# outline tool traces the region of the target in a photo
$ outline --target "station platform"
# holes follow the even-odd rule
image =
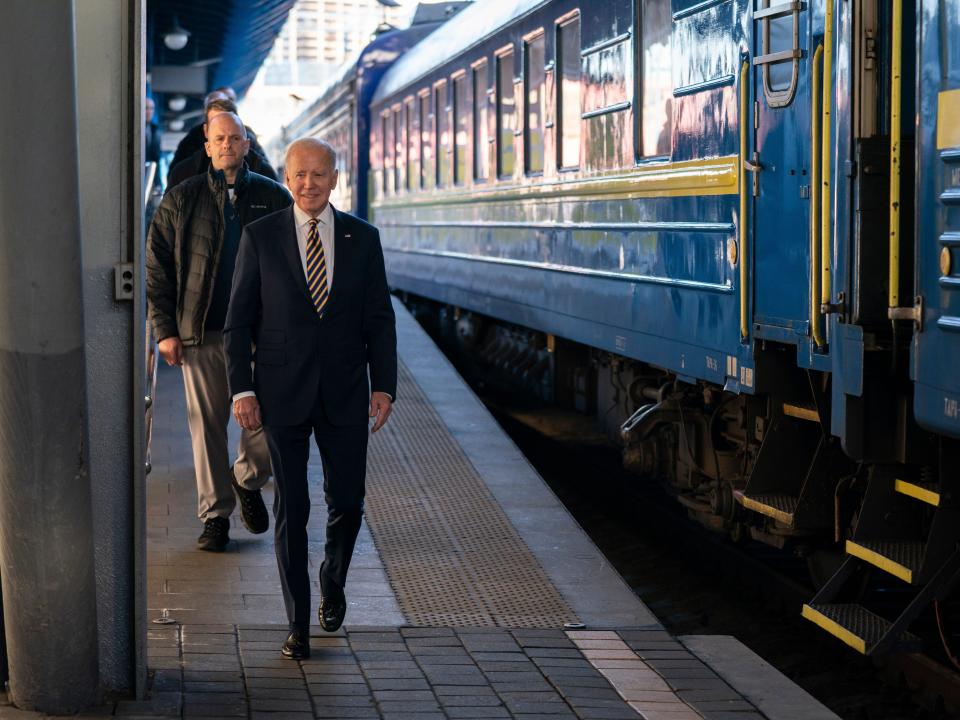
[[[826,720],[837,716],[730,636],[671,636],[604,558],[404,307],[396,302],[400,364],[398,399],[389,423],[370,441],[365,519],[346,588],[348,607],[344,628],[331,635],[313,626],[311,659],[298,662],[283,659],[278,650],[287,630],[271,532],[251,536],[233,515],[229,548],[224,554],[198,552],[195,481],[179,370],[160,367],[154,415],[151,473],[148,477],[148,596],[150,689],[145,701],[115,701],[79,717],[170,718],[369,718],[423,720],[458,718],[709,720]],[[312,507],[310,523],[312,573],[319,569],[325,518],[320,462],[314,449],[310,467]],[[0,718],[40,717],[0,706]],[[314,579],[314,604],[320,592]]]

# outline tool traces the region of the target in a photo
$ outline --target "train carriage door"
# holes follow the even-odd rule
[[[927,428],[956,438],[960,437],[960,3],[924,0],[917,15],[919,23],[920,79],[917,136],[919,163],[917,177],[918,223],[916,263],[917,291],[922,298],[923,326],[914,336],[915,413],[919,422]],[[901,291],[899,306],[910,306],[912,297]],[[905,33],[909,31],[910,23],[904,22]]]
[[[755,151],[750,158],[745,158],[744,170],[750,174],[746,189],[754,196],[754,306],[753,333],[757,337],[795,343],[809,331],[810,284],[811,111],[809,2],[796,0],[750,0],[752,7]]]

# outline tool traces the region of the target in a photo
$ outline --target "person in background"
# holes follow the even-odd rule
[[[293,660],[309,657],[311,586],[309,577],[307,524],[310,508],[307,474],[310,439],[312,435],[322,458],[327,516],[324,556],[319,575],[320,589],[319,624],[327,632],[338,630],[346,613],[345,583],[363,513],[368,433],[378,431],[390,416],[397,383],[396,329],[378,230],[362,220],[333,208],[328,199],[337,182],[336,154],[331,145],[314,137],[292,142],[284,162],[286,181],[295,205],[247,226],[242,237],[223,337],[235,419],[247,431],[264,428],[275,473],[275,544],[289,629],[280,654]],[[368,418],[376,418],[369,430]]]
[[[211,162],[207,172],[183,181],[165,195],[151,223],[147,240],[146,279],[149,314],[160,355],[169,365],[182,368],[198,492],[198,514],[204,526],[197,545],[202,550],[222,552],[229,542],[229,519],[239,497],[242,522],[252,534],[266,532],[270,522],[260,491],[272,472],[264,435],[256,430],[242,432],[236,462],[230,467],[226,438],[231,404],[221,339],[241,232],[247,223],[291,205],[290,193],[280,184],[250,171],[244,161],[250,146],[243,123],[235,114],[223,111],[210,120],[206,150]]]
[[[205,173],[210,164],[210,158],[202,145],[193,154],[178,162],[172,164],[167,176],[167,191],[190,177]],[[246,160],[250,170],[273,180],[277,180],[278,176],[268,161],[262,148],[256,142],[252,129],[244,127],[251,146]],[[205,108],[205,122],[197,126],[201,128],[200,137],[206,137],[207,128],[211,119],[218,114],[224,112],[237,113],[237,106],[233,101],[225,97],[216,97],[207,102]],[[187,139],[181,142],[181,147]]]
[[[152,98],[146,97],[144,100],[144,162],[154,162],[159,163],[161,153],[160,140],[160,130],[155,120],[155,104]]]

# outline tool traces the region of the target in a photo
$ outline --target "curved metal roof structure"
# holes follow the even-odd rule
[[[543,4],[546,0],[477,0],[441,26],[407,53],[391,67],[382,80],[373,99],[373,104],[414,83],[438,66],[481,42],[498,28],[528,13]]]
[[[232,86],[241,97],[253,82],[257,72],[269,53],[296,0],[185,0],[147,0],[147,66],[162,65],[208,67],[208,89],[225,85]],[[164,45],[163,36],[175,17],[180,25],[191,33],[189,42],[183,50],[171,51]]]

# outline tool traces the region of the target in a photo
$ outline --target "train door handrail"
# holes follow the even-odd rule
[[[740,245],[739,249],[740,301],[740,331],[741,341],[746,341],[748,337],[747,298],[747,236],[749,231],[746,223],[747,209],[746,173],[744,169],[747,153],[747,92],[749,64],[745,59],[741,65],[740,82],[740,162],[738,166],[740,201],[739,236]]]
[[[824,340],[820,324],[822,247],[821,246],[821,205],[822,197],[817,191],[811,192],[810,231],[811,269],[810,284],[810,324],[812,335],[817,347],[824,347]],[[818,188],[820,181],[822,148],[819,142],[818,126],[821,120],[820,98],[818,94],[820,90],[821,78],[818,64],[824,52],[824,46],[820,43],[814,52],[811,68],[812,76],[811,101],[811,188]]]
[[[900,211],[900,167],[901,145],[901,109],[902,33],[902,0],[894,0],[893,5],[891,59],[890,159],[889,224],[889,272],[888,305],[891,310],[899,308],[899,289],[900,235],[899,231]]]
[[[825,10],[823,47],[824,49],[822,79],[823,77],[821,140],[822,152],[821,169],[821,187],[822,191],[820,208],[821,216],[821,310],[823,305],[829,305],[831,301],[830,255],[831,247],[831,129],[832,77],[834,5],[833,0],[826,0]]]

